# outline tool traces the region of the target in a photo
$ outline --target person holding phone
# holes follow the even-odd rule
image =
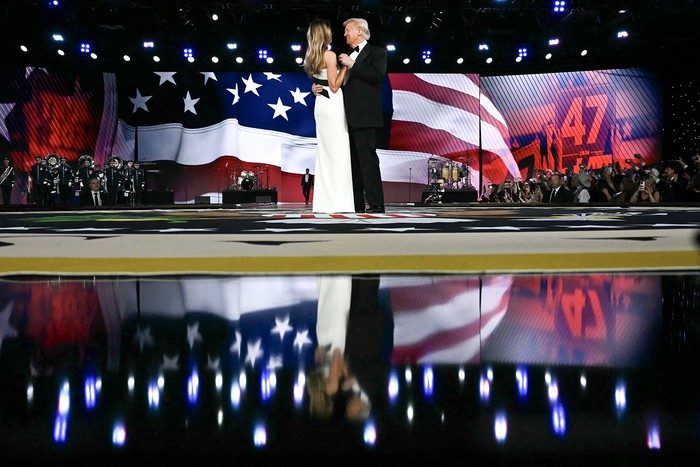
[[[641,181],[637,190],[633,193],[630,199],[631,203],[643,202],[658,203],[661,201],[661,196],[658,190],[656,190],[656,183],[652,177],[648,177]]]

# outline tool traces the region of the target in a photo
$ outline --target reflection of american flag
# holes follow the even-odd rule
[[[481,92],[478,75],[440,74],[391,74],[390,78],[393,95],[394,114],[392,122],[390,147],[388,151],[381,151],[383,180],[404,181],[401,175],[408,172],[409,164],[416,168],[416,163],[425,162],[435,156],[444,161],[451,160],[470,165],[471,170],[471,184],[478,187],[480,151],[482,147],[483,164],[481,170],[487,180],[500,181],[509,173],[513,176],[520,174],[510,151],[508,131],[505,120],[488,97]]]
[[[495,276],[482,278],[428,278],[402,279],[402,283],[391,289],[391,301],[394,312],[394,347],[392,355],[392,363],[440,363],[445,364],[478,363],[481,357],[480,351],[484,342],[491,334],[506,314],[512,280],[511,276]]]

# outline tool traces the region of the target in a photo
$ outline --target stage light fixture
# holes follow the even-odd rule
[[[522,56],[517,56],[519,57],[516,57],[515,61],[519,63],[520,62],[522,61]]]
[[[462,64],[464,63],[464,59],[461,57],[459,57],[456,62],[458,63],[456,64]]]
[[[213,63],[217,63],[219,62],[219,58],[217,56],[213,56],[212,55],[211,60]]]
[[[218,21],[219,17],[218,14],[215,13],[211,15],[211,19],[214,21]]]
[[[64,56],[65,54],[65,53],[62,49],[58,49],[57,52],[60,56]]]
[[[90,53],[91,45],[88,43],[81,43],[80,48],[80,52],[83,53]]]
[[[155,44],[154,45],[154,41],[144,41],[143,43],[143,47],[146,48],[154,48]]]
[[[239,57],[236,57],[235,61],[239,64],[243,63],[243,61],[244,61],[242,57],[238,56]]]
[[[565,12],[567,5],[567,4],[566,0],[555,0],[553,4],[553,11],[556,13],[561,13]]]
[[[624,9],[621,9],[617,12],[620,14],[624,14],[628,11]]]
[[[237,43],[232,43],[230,42],[226,44],[226,46],[229,50],[233,50],[237,49]]]
[[[403,60],[403,64],[408,64],[410,63],[410,59],[408,58],[404,58]]]
[[[156,55],[153,56],[153,61],[156,62],[160,62],[160,57]]]
[[[301,51],[302,48],[301,45],[297,44],[293,44],[292,46],[291,44],[291,50],[297,52]]]
[[[431,51],[429,50],[424,50],[422,53],[422,59],[426,64],[430,64],[432,60],[431,55]]]
[[[124,55],[123,58],[124,61],[129,62],[131,59],[129,55]]]
[[[559,45],[560,42],[558,38],[552,38],[554,39],[550,39],[548,43],[549,43],[550,46],[555,46]]]
[[[20,47],[21,51],[26,52],[28,51],[28,49],[25,45],[21,45]]]
[[[527,57],[528,53],[528,52],[527,48],[519,48],[518,51],[518,57],[522,59],[523,58]]]
[[[97,54],[93,52],[91,54],[90,52],[90,57],[95,60],[98,58]]]
[[[268,51],[265,49],[259,49],[258,52],[258,58],[262,60],[266,60],[268,57]]]
[[[297,57],[295,60],[296,63],[301,65],[303,63],[303,59],[301,57]]]
[[[189,56],[188,58],[187,56],[187,60],[189,63],[193,63],[195,60],[193,56]]]
[[[545,55],[545,59],[547,60],[550,60],[552,57],[552,53],[548,53]]]
[[[59,0],[50,0],[48,3],[49,7],[50,6],[56,7],[61,5],[60,4]]]
[[[485,51],[489,50],[489,48],[488,44],[482,43],[483,44],[479,44],[478,49],[480,51]]]
[[[410,23],[411,22],[413,18],[409,15],[408,14],[405,18],[405,22],[408,23]]]
[[[193,56],[193,52],[191,48],[184,48],[183,51],[183,56],[187,59],[192,58]]]
[[[580,54],[582,57],[587,55],[588,51],[585,49],[583,50],[582,50]]]
[[[53,34],[52,36],[53,40],[57,42],[61,42],[65,40],[61,34]]]
[[[272,57],[268,57],[264,60],[269,64],[272,64],[274,62],[274,58]]]
[[[486,60],[487,65],[488,64],[491,64],[493,62],[493,58],[492,57],[488,57]]]
[[[617,32],[617,38],[619,39],[624,38],[628,38],[629,36],[628,32],[624,30],[622,30]]]
[[[396,50],[396,46],[393,44],[389,44],[386,46],[386,50],[389,52],[395,52]]]

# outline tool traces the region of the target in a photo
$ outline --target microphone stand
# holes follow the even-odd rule
[[[266,164],[266,185],[265,189],[268,190],[269,190],[269,166],[270,165]]]
[[[412,168],[409,167],[409,177],[408,196],[408,201],[410,204],[411,200],[411,188],[412,172]]]

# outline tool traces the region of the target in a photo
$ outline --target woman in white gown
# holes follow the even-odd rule
[[[341,86],[347,70],[344,66],[339,71],[336,54],[328,49],[332,39],[330,23],[325,20],[313,20],[307,31],[308,46],[303,69],[314,81],[324,87],[324,93],[316,98],[314,112],[316,124],[317,148],[314,175],[313,213],[330,213],[355,212],[352,181],[349,138]]]

